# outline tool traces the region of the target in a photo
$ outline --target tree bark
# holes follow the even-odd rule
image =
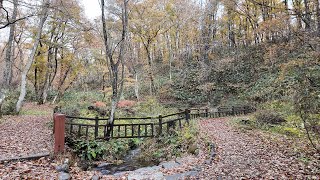
[[[7,46],[5,61],[6,65],[4,71],[4,78],[5,84],[7,87],[7,89],[10,85],[12,80],[12,68],[14,57],[14,41],[15,27],[15,23],[12,23],[10,26],[9,38],[8,43],[8,48]],[[17,13],[18,0],[13,0],[13,12],[11,21],[13,22],[16,21]]]
[[[111,101],[111,109],[108,123],[109,125],[105,137],[106,135],[107,141],[110,137],[114,120],[114,115],[116,110],[116,106],[122,93],[123,87],[124,65],[124,55],[125,45],[127,37],[128,15],[127,5],[129,0],[123,0],[122,15],[122,30],[121,39],[118,43],[119,47],[119,54],[117,60],[114,59],[114,52],[115,52],[109,44],[109,36],[107,32],[106,20],[105,15],[105,1],[101,0],[101,7],[102,17],[101,15],[102,25],[103,37],[105,48],[107,61],[109,61],[109,65],[111,70],[110,76],[111,75],[112,94]],[[119,81],[119,70],[120,64],[122,65],[121,72],[120,71],[121,75],[120,84]]]
[[[306,30],[310,30],[311,28],[311,14],[309,5],[309,1],[308,0],[304,0],[305,10],[305,21],[304,19],[305,24],[305,28]]]
[[[5,97],[5,93],[0,90],[0,119],[2,116],[2,105],[4,101],[6,96]]]
[[[316,11],[317,23],[317,34],[319,38],[320,36],[320,4],[319,0],[315,0]]]
[[[149,44],[144,44],[145,49],[147,53],[147,56],[149,68],[149,73],[148,71],[150,82],[150,95],[154,95],[156,93],[156,89],[154,81],[153,70],[152,59],[150,49],[150,44],[148,43]]]
[[[293,1],[293,5],[295,10],[297,21],[297,28],[299,31],[302,27],[302,21],[301,23],[302,19],[301,8],[301,4],[300,0],[293,0],[292,3]]]
[[[43,27],[48,15],[48,9],[50,4],[50,0],[47,0],[43,2],[42,13],[41,12],[40,22],[37,29],[37,32],[34,44],[30,54],[26,65],[21,75],[21,80],[20,95],[17,103],[16,104],[16,112],[19,113],[21,109],[26,93],[27,79],[27,74],[34,60],[35,55],[41,36]]]

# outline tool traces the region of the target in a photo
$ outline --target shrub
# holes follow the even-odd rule
[[[89,161],[93,160],[102,159],[107,149],[103,144],[95,141],[83,141],[79,140],[77,141],[76,142],[74,148],[75,153],[83,160],[89,160]]]
[[[68,138],[67,140],[67,144],[71,147],[77,156],[81,158],[81,160],[87,160],[91,161],[96,160],[100,160],[104,159],[109,161],[118,160],[122,158],[127,154],[130,149],[133,149],[140,145],[140,140],[138,139],[118,139],[107,141],[101,141],[89,140],[91,141],[85,140],[77,140],[73,141],[72,139]]]
[[[170,132],[169,134],[165,134],[159,137],[155,138],[147,139],[142,143],[141,148],[141,153],[139,157],[138,157],[140,161],[147,162],[155,162],[157,163],[166,160],[181,156],[184,153],[190,153],[194,154],[197,153],[197,144],[198,130],[192,122],[189,127],[186,127],[181,130],[175,131]]]
[[[16,103],[18,99],[19,95],[19,92],[17,91],[11,91],[6,94],[6,97],[2,105],[1,109],[1,113],[4,115],[15,115],[16,113],[15,109]]]
[[[280,114],[279,114],[273,111],[267,110],[262,110],[264,111],[259,111],[255,113],[254,117],[255,117],[257,123],[262,124],[279,124],[286,121],[285,120]]]

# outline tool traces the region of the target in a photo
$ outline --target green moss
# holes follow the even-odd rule
[[[22,109],[20,113],[22,115],[30,115],[43,116],[52,114],[52,112],[50,111],[43,111],[35,109],[31,109],[25,110]]]

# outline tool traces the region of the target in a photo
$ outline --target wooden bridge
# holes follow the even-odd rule
[[[207,109],[186,109],[185,111],[173,114],[165,115],[164,116],[160,115],[156,117],[146,117],[138,118],[134,117],[116,118],[114,120],[114,125],[108,124],[108,118],[100,118],[98,117],[94,118],[80,117],[66,116],[65,130],[67,137],[73,138],[90,139],[100,140],[120,138],[137,138],[152,137],[159,136],[165,133],[170,133],[170,131],[180,129],[189,124],[190,120],[191,120],[203,117],[204,118],[214,118],[239,115],[244,115],[255,110],[248,106],[232,106],[230,107],[219,107],[216,111],[212,112]]]

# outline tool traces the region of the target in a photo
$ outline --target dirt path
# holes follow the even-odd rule
[[[23,157],[32,155],[43,154],[49,153],[52,149],[52,128],[49,123],[51,120],[52,112],[50,107],[45,105],[37,106],[33,103],[29,103],[24,106],[22,111],[22,115],[16,116],[5,116],[2,121],[3,121],[0,125],[0,160],[15,158]]]
[[[259,130],[242,131],[229,124],[229,119],[211,119],[201,121],[200,125],[202,130],[209,136],[210,140],[217,145],[217,155],[215,160],[212,165],[206,165],[202,172],[201,179],[238,179],[242,178],[259,179],[306,179],[320,179],[319,170],[319,164],[315,162],[309,162],[307,165],[297,158],[301,157],[298,152],[295,152],[294,147],[301,145],[282,136],[277,136],[257,131]]]

